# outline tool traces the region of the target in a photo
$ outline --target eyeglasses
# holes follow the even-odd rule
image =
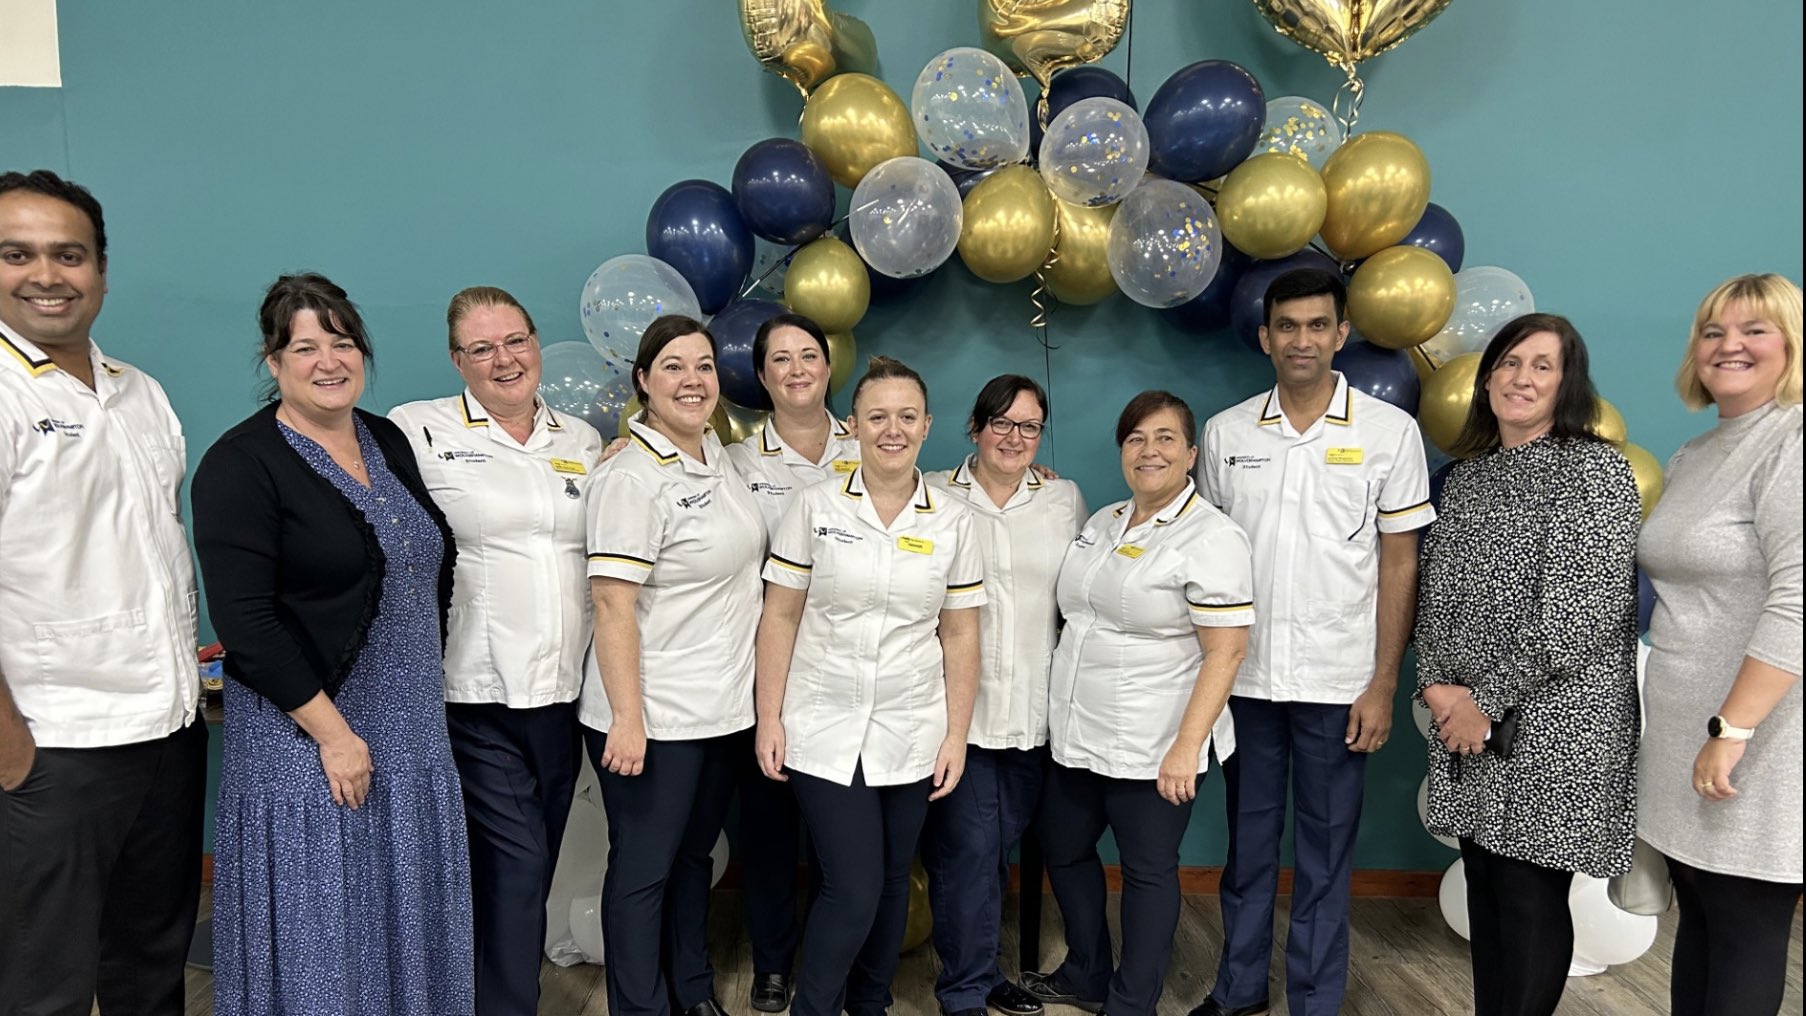
[[[1034,440],[1039,438],[1045,429],[1045,424],[1038,421],[1017,422],[1000,416],[991,418],[987,428],[995,435],[1006,437],[1013,431],[1019,431],[1024,440]]]
[[[474,362],[484,362],[493,358],[499,350],[505,349],[512,356],[520,356],[527,350],[533,341],[533,336],[528,333],[509,337],[500,343],[480,342],[467,347],[458,347],[458,351],[462,353]]]

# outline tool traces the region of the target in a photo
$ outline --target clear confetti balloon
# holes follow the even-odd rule
[[[907,156],[890,159],[873,168],[854,190],[848,217],[849,232],[861,258],[874,270],[889,277],[901,279],[925,275],[943,264],[957,247],[964,215],[958,188],[943,170],[927,160]]]
[[[1531,291],[1521,278],[1506,269],[1492,266],[1474,266],[1455,274],[1456,298],[1454,312],[1442,331],[1418,347],[1433,366],[1438,367],[1460,355],[1482,351],[1504,324],[1516,317],[1534,312],[1535,306]]]
[[[1030,131],[1026,98],[1016,77],[998,56],[981,49],[961,46],[942,53],[928,63],[917,78],[911,97],[911,114],[918,137],[935,157],[965,169],[986,169],[1027,159]]]
[[[1193,299],[1207,287],[1219,267],[1223,248],[1220,229],[1210,205],[1196,189],[1170,180],[1148,176],[1121,202],[1108,230],[1107,255],[1109,267],[1120,288],[1136,302],[1154,308],[1173,307]]]
[[[544,346],[541,357],[542,371],[539,395],[546,405],[556,411],[581,418],[605,434],[613,434],[615,425],[609,422],[610,405],[617,421],[620,405],[611,405],[623,383],[627,384],[627,396],[632,395],[627,362],[606,357],[591,345],[582,342],[568,341]]]
[[[581,321],[586,337],[600,354],[630,362],[636,352],[641,334],[654,319],[665,314],[682,314],[698,319],[702,318],[701,306],[690,284],[669,264],[647,255],[630,254],[609,259],[595,270],[584,285],[580,307]]]
[[[748,295],[760,299],[778,300],[782,298],[785,281],[791,258],[796,249],[790,245],[774,243],[761,237],[755,237],[753,265],[748,278],[753,291]]]
[[[1043,138],[1039,153],[1040,170],[1049,189],[1057,197],[1069,203],[1094,207],[1114,204],[1128,195],[1140,182],[1147,170],[1149,155],[1149,136],[1139,114],[1125,103],[1106,97],[1093,97],[1073,103],[1052,120]]]
[[[1252,154],[1283,152],[1298,156],[1320,170],[1345,139],[1345,130],[1328,107],[1302,96],[1284,96],[1267,101],[1265,122]]]

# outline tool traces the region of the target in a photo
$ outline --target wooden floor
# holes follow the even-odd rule
[[[1356,1016],[1431,1016],[1471,1012],[1468,945],[1445,926],[1434,898],[1357,898],[1352,901],[1351,980],[1342,1012]],[[1663,917],[1656,945],[1638,961],[1589,978],[1572,978],[1558,1013],[1564,1016],[1658,1016],[1667,1012],[1668,958],[1672,948],[1674,913]],[[1221,947],[1222,923],[1216,895],[1186,896],[1159,1016],[1182,1016],[1206,994]],[[741,897],[737,891],[717,891],[711,917],[711,938],[720,1000],[733,1016],[756,1016],[746,1001],[751,972],[749,947],[741,928]],[[558,968],[547,963],[542,970],[541,1016],[599,1016],[607,1013],[601,966]],[[936,1016],[932,987],[938,966],[931,947],[925,946],[905,955],[895,984],[894,1016]],[[1797,914],[1789,954],[1788,988],[1783,1014],[1802,1015],[1801,922]],[[1059,912],[1051,902],[1043,910],[1042,969],[1057,963],[1062,951]],[[191,968],[188,975],[190,1016],[211,1015],[211,975]],[[1274,1016],[1287,1016],[1281,978],[1270,985]],[[1004,956],[1011,961],[1017,954],[1018,937],[1013,923],[1005,923]],[[1078,1010],[1055,1007],[1048,1016],[1084,1016]],[[1283,915],[1275,957],[1283,955]],[[1006,974],[1016,975],[1013,963],[1006,963]],[[1279,897],[1282,916],[1289,898]],[[1014,898],[1005,905],[1014,913]]]

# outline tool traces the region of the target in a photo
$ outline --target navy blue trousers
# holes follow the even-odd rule
[[[580,761],[578,727],[572,702],[518,710],[499,704],[450,703],[446,706],[447,727],[462,786],[469,833],[473,894],[476,1004],[478,1016],[532,1016],[538,1009],[540,969],[546,930],[545,904],[570,808]]]
[[[584,728],[585,748],[597,769],[608,825],[609,851],[601,901],[608,1011],[615,1016],[667,1016],[673,1010],[686,1010],[713,997],[714,977],[707,950],[706,933],[709,896],[712,885],[712,850],[720,834],[733,793],[739,753],[747,750],[744,733],[692,740],[647,741],[644,770],[635,777],[608,772],[600,763],[607,734]]]
[[[850,787],[790,770],[789,781],[804,816],[820,870],[820,885],[803,932],[802,955],[790,1012],[795,1016],[882,1016],[892,1001],[890,987],[896,971],[907,920],[910,868],[928,810],[929,780],[893,786],[867,787],[861,768],[856,768]]]
[[[1179,919],[1180,891],[1178,876],[1179,847],[1192,812],[1192,802],[1174,806],[1159,795],[1155,781],[1111,778],[1053,763],[1047,770],[1040,824],[1048,877],[1064,921],[1067,955],[1054,973],[1082,999],[1101,1002],[1110,1016],[1154,1016]],[[1097,844],[1106,826],[1115,834],[1123,882],[1121,898],[1121,962],[1113,970],[1111,941],[1106,914],[1106,882]]]
[[[1039,799],[1047,755],[1046,749],[989,749],[969,745],[964,773],[954,792],[931,807],[921,852],[929,879],[929,898],[933,921],[933,941],[942,966],[935,990],[940,1005],[949,1012],[985,1008],[987,994],[1005,979],[997,963],[1000,946],[1003,895],[1008,881],[1008,854],[1034,816]]]
[[[1294,814],[1294,879],[1285,968],[1288,1007],[1299,1016],[1332,1016],[1339,1011],[1347,982],[1350,883],[1363,794],[1366,754],[1350,751],[1345,742],[1349,705],[1269,701],[1237,696],[1228,701],[1236,729],[1236,752],[1224,763],[1230,848],[1219,891],[1226,939],[1212,996],[1227,1008],[1267,1001],[1281,841],[1286,821],[1288,770]]]
[[[789,974],[792,969],[799,938],[797,915],[797,875],[802,822],[791,784],[769,779],[761,771],[751,750],[741,761],[738,857],[741,862],[747,925],[755,974]]]

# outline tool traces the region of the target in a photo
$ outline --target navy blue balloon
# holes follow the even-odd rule
[[[997,171],[1002,166],[980,170],[966,169],[938,160],[935,164],[946,173],[956,186],[963,201],[977,184]]]
[[[1338,262],[1327,256],[1309,248],[1279,260],[1252,262],[1237,282],[1230,301],[1231,326],[1238,338],[1252,351],[1264,357],[1259,340],[1259,329],[1264,323],[1264,295],[1275,279],[1292,270],[1303,268],[1315,268],[1339,274]]]
[[[1222,246],[1222,258],[1217,272],[1203,292],[1188,302],[1159,312],[1176,327],[1186,332],[1201,333],[1222,329],[1230,324],[1232,298],[1239,279],[1255,261],[1225,241]]]
[[[1062,71],[1055,75],[1047,92],[1049,122],[1072,104],[1083,99],[1101,97],[1114,99],[1139,112],[1140,107],[1132,91],[1124,80],[1110,71],[1094,65],[1083,65]],[[1044,133],[1036,106],[1031,103],[1030,118],[1030,157],[1037,158]]]
[[[1352,334],[1342,349],[1334,357],[1331,366],[1345,376],[1350,386],[1415,416],[1419,406],[1421,381],[1405,352],[1376,346]]]
[[[1150,140],[1150,170],[1178,181],[1199,182],[1223,176],[1249,157],[1262,131],[1266,115],[1264,94],[1256,78],[1243,67],[1228,61],[1208,59],[1181,69],[1164,82],[1150,101],[1143,117]]]
[[[1464,257],[1465,247],[1462,229],[1451,213],[1441,206],[1430,202],[1417,224],[1399,244],[1417,246],[1432,251],[1443,258],[1452,272],[1460,272]]]
[[[704,313],[715,313],[734,299],[749,274],[753,260],[753,237],[727,188],[706,180],[686,180],[671,186],[654,202],[646,223],[646,253],[671,265],[689,282]]]
[[[1433,508],[1440,512],[1443,493],[1447,481],[1453,469],[1459,464],[1461,460],[1451,460],[1432,472],[1429,478],[1429,490],[1430,500]]]
[[[769,241],[795,246],[816,238],[832,226],[835,210],[835,193],[832,178],[819,158],[801,142],[785,138],[772,138],[757,143],[746,150],[736,164],[731,188],[736,206],[750,230]]]
[[[1648,633],[1657,599],[1655,588],[1647,573],[1640,567],[1636,569],[1637,596],[1638,600],[1637,616],[1638,634],[1643,635]]]
[[[757,377],[752,351],[758,328],[772,317],[788,312],[788,307],[776,302],[761,300],[737,300],[720,310],[707,325],[716,342],[716,362],[721,394],[731,401],[746,408],[769,410],[772,406],[769,395]]]

